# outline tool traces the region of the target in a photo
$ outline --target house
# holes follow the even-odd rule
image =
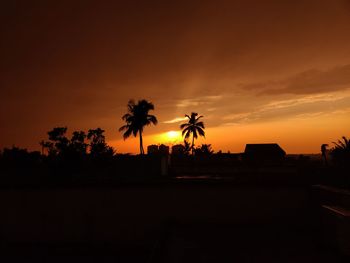
[[[147,148],[147,154],[150,155],[168,155],[169,153],[169,146],[168,146],[161,144],[161,145],[157,146],[159,145],[149,145]]]
[[[172,155],[184,155],[185,151],[185,147],[182,145],[180,144],[176,144],[178,145],[173,145],[172,148],[171,153],[172,151]]]
[[[149,145],[147,148],[147,154],[152,154],[150,155],[154,154],[158,154],[158,146],[156,145]]]
[[[278,144],[274,143],[267,143],[265,144],[246,144],[245,150],[244,153],[244,159],[248,161],[257,162],[272,163],[279,162],[285,159],[286,153]]]
[[[158,149],[159,153],[162,155],[168,155],[169,153],[169,146],[167,146],[163,144],[161,144]]]

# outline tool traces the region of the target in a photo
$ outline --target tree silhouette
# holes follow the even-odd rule
[[[111,156],[115,153],[114,152],[113,148],[108,146],[105,141],[104,131],[105,133],[105,131],[100,128],[96,128],[98,129],[90,129],[88,132],[87,137],[90,142],[89,147],[90,145],[90,154],[92,157],[96,157],[100,156],[100,157],[108,155]]]
[[[212,149],[211,144],[202,144],[201,146],[196,148],[195,150],[195,154],[199,156],[209,156],[213,154],[215,152]]]
[[[62,154],[67,151],[69,144],[69,140],[65,135],[67,131],[67,127],[56,127],[47,133],[49,138],[49,141],[41,141],[40,144],[42,147],[42,153],[44,153],[44,150],[47,149],[48,154],[52,156]]]
[[[90,129],[89,128],[87,137],[91,142],[91,144],[100,144],[105,143],[105,137],[103,133],[106,132],[100,128],[96,128],[98,129]]]
[[[116,151],[111,147],[106,144],[104,133],[105,131],[100,128],[92,129],[88,130],[88,133],[81,131],[74,131],[70,139],[66,138],[67,127],[56,127],[47,133],[50,140],[46,141],[42,140],[40,144],[42,148],[42,155],[46,152],[51,158],[62,161],[67,162],[79,162],[85,159],[89,156],[93,159],[101,159],[106,158],[113,157]]]
[[[86,153],[87,147],[87,143],[86,145],[85,140],[87,136],[84,131],[74,131],[71,138],[70,143],[69,145],[72,152],[75,152],[80,155],[85,155]]]
[[[337,142],[333,142],[334,146],[335,145],[331,150],[331,154],[337,163],[342,164],[349,163],[350,159],[350,140],[344,136],[342,137],[343,141],[339,140]]]
[[[182,130],[182,136],[185,136],[185,140],[189,138],[192,133],[192,143],[191,147],[192,151],[192,154],[194,154],[194,140],[198,138],[198,135],[204,137],[205,135],[204,128],[205,130],[204,124],[202,121],[198,121],[204,116],[198,116],[198,113],[193,112],[192,111],[191,116],[187,115],[184,116],[188,118],[188,122],[180,125],[180,129]]]
[[[51,156],[56,155],[56,151],[54,147],[54,144],[52,142],[41,140],[43,141],[39,141],[41,142],[39,143],[42,148],[41,153],[43,156],[45,153],[45,148],[47,152],[47,154]]]
[[[67,127],[56,127],[47,133],[50,141],[41,140],[40,144],[42,147],[42,154],[47,150],[48,155],[53,156],[59,155],[62,157],[72,158],[74,154],[74,156],[81,156],[86,154],[87,144],[85,143],[86,135],[84,131],[74,131],[70,140],[66,137]]]
[[[123,135],[124,140],[128,138],[132,133],[136,137],[139,133],[140,143],[140,154],[144,154],[143,142],[142,135],[144,127],[152,124],[156,125],[158,122],[155,116],[149,114],[149,110],[154,110],[154,105],[146,100],[139,100],[137,104],[135,104],[134,100],[130,100],[127,105],[128,111],[122,118],[127,124],[121,127],[120,127],[119,131],[125,131]]]

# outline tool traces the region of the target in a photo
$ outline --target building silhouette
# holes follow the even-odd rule
[[[285,159],[286,153],[278,144],[274,143],[267,143],[265,144],[246,144],[245,150],[244,153],[244,159],[247,161],[262,163],[272,163],[279,162]]]

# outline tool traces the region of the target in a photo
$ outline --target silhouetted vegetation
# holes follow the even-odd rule
[[[114,151],[112,147],[108,146],[105,141],[104,131],[100,128],[94,129],[90,129],[87,134],[83,131],[74,131],[70,139],[66,137],[67,127],[57,127],[52,130],[48,132],[48,141],[41,141],[40,144],[42,147],[42,154],[46,153],[50,158],[56,157],[62,159],[66,159],[75,160],[85,158],[87,157],[92,158],[106,158],[110,157],[114,155]]]
[[[334,147],[329,152],[331,157],[328,162],[327,155],[328,151],[326,143],[321,146],[321,154],[313,156],[309,155],[303,155],[287,156],[283,149],[276,144],[247,144],[245,153],[239,153],[235,154],[219,152],[215,154],[210,144],[205,144],[195,147],[195,140],[200,136],[205,136],[205,126],[198,113],[194,112],[186,116],[187,122],[180,125],[184,139],[183,144],[172,145],[171,153],[168,145],[150,145],[147,149],[148,155],[144,157],[143,134],[145,126],[157,124],[157,117],[148,113],[154,109],[154,105],[146,100],[139,100],[136,104],[132,99],[127,104],[128,112],[121,118],[127,123],[118,130],[124,132],[123,137],[127,140],[131,135],[140,137],[140,155],[136,156],[121,154],[117,154],[113,148],[106,143],[105,132],[102,128],[90,129],[86,131],[73,131],[69,137],[67,127],[55,127],[47,133],[48,138],[40,142],[41,152],[32,152],[16,147],[10,149],[6,148],[0,153],[0,171],[2,175],[1,182],[44,184],[48,182],[56,185],[60,183],[73,184],[77,182],[103,183],[139,180],[147,181],[165,174],[176,178],[181,175],[224,177],[233,179],[237,181],[266,180],[270,177],[275,181],[280,174],[289,174],[285,178],[307,182],[332,184],[345,187],[350,186],[350,177],[348,176],[350,155],[350,143],[346,136],[334,143]],[[330,165],[322,165],[322,157],[326,163]]]
[[[103,130],[99,128],[95,129],[91,129],[88,131],[87,138],[90,142],[89,144],[90,152],[90,156],[93,158],[101,158],[99,159],[112,157],[114,154],[114,149],[106,144],[105,140],[104,131],[104,130]]]
[[[22,149],[15,146],[11,147],[13,148],[4,148],[4,149],[0,155],[0,158],[1,168],[18,172],[29,170],[33,167],[41,163],[42,159],[42,155],[37,151],[30,152],[26,149]]]
[[[158,121],[154,115],[150,115],[148,111],[154,110],[154,105],[146,100],[140,100],[136,105],[134,100],[130,100],[127,106],[128,112],[122,118],[127,124],[121,127],[120,127],[119,131],[125,131],[123,135],[124,140],[133,135],[135,136],[139,135],[140,141],[140,154],[144,154],[143,142],[142,135],[144,127],[152,124],[156,125]]]
[[[177,144],[172,146],[172,155],[183,156],[188,156],[190,154],[191,150],[191,146],[189,142],[185,140],[184,140],[183,144]]]
[[[180,125],[180,129],[182,130],[182,137],[183,135],[186,141],[192,134],[192,142],[191,147],[192,153],[193,155],[195,150],[194,145],[194,140],[198,138],[198,135],[204,137],[205,135],[204,128],[205,130],[204,124],[202,121],[198,121],[204,116],[198,116],[198,113],[192,112],[190,116],[186,114],[185,117],[188,118],[188,122]]]
[[[213,154],[215,152],[212,149],[211,144],[203,144],[199,147],[195,148],[195,155],[198,156],[209,156]]]
[[[148,181],[158,177],[161,173],[161,156],[164,152],[169,151],[169,147],[164,145],[159,146],[160,154],[155,156],[135,156],[124,154],[116,154],[115,150],[106,143],[104,132],[101,128],[89,129],[88,132],[82,131],[73,131],[71,136],[66,135],[68,131],[67,127],[55,127],[47,133],[49,139],[40,141],[42,152],[30,152],[25,149],[14,147],[10,149],[6,148],[0,153],[0,186],[45,186],[50,185],[54,186],[93,185],[108,185],[112,183],[116,183],[138,181]]]
[[[333,146],[329,151],[326,147],[329,145],[323,144],[321,146],[321,150],[323,162],[325,164],[320,172],[322,180],[322,184],[330,185],[342,188],[350,188],[350,153],[350,144],[349,140],[344,136],[336,142],[333,142]]]
[[[163,159],[169,154],[169,147],[165,145],[152,145],[148,147],[148,155],[135,156],[122,154],[116,154],[113,148],[107,145],[104,132],[101,128],[91,129],[87,131],[73,131],[69,137],[67,127],[55,127],[47,133],[48,139],[40,142],[43,152],[31,152],[15,147],[11,149],[4,149],[0,156],[0,167],[2,175],[2,182],[8,181],[12,184],[42,184],[51,183],[55,185],[60,184],[70,185],[78,183],[104,183],[140,180],[147,181],[160,176],[162,171],[174,177],[185,175],[198,176],[204,175],[208,176],[233,178],[237,181],[254,181],[256,176],[261,180],[268,182],[270,178],[281,180],[300,180],[318,183],[317,176],[322,175],[326,183],[346,186],[344,170],[349,143],[346,138],[336,144],[332,152],[333,160],[327,170],[323,171],[321,155],[315,159],[308,156],[301,156],[289,157],[281,159],[277,162],[259,162],[253,164],[244,159],[244,154],[235,154],[219,152],[215,154],[210,144],[203,144],[195,148],[185,139],[183,144],[174,145],[171,150],[171,157]],[[291,173],[291,177],[282,178],[280,173]],[[188,129],[184,132],[192,135],[192,129]],[[269,153],[263,153],[264,159],[268,158]],[[199,117],[195,117],[197,126]],[[334,162],[337,157],[340,161]],[[189,154],[193,149],[193,155]],[[169,163],[163,162],[169,159]],[[199,124],[200,128],[205,125]],[[330,171],[332,175],[327,175]]]
[[[335,164],[338,165],[343,165],[341,166],[348,165],[349,167],[350,161],[350,141],[344,135],[341,139],[336,142],[333,142],[334,146],[331,150],[330,154],[331,154],[332,157]]]

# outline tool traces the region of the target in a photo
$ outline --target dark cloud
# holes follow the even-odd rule
[[[334,91],[350,87],[350,65],[340,66],[325,71],[317,70],[310,70],[297,75],[287,81],[290,82],[284,90],[294,94],[299,94],[316,93]]]
[[[350,88],[350,64],[347,65],[339,66],[326,70],[311,69],[281,80],[273,80],[262,82],[246,84],[247,85],[241,84],[241,88],[245,90],[250,90],[257,91],[259,95],[269,95],[292,94],[309,94],[331,92],[348,89]]]

